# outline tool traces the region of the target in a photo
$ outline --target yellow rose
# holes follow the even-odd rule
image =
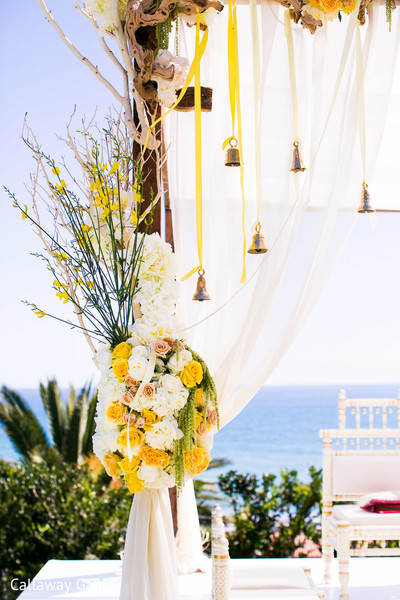
[[[144,434],[138,429],[134,427],[129,427],[129,435],[130,447],[133,448],[142,444],[144,438]],[[126,426],[120,433],[117,438],[117,443],[121,451],[124,455],[127,454],[127,433],[128,429]]]
[[[121,359],[114,362],[113,367],[113,372],[120,382],[124,381],[129,369],[129,365],[128,360],[124,359]]]
[[[130,492],[133,494],[143,491],[144,487],[144,483],[143,480],[139,479],[136,473],[137,472],[131,472],[127,474],[126,473],[124,480]]]
[[[197,388],[195,392],[195,398],[196,406],[199,406],[205,403],[204,402],[203,392],[201,388]]]
[[[109,453],[105,455],[103,460],[104,462],[105,469],[107,473],[110,477],[116,477],[118,472],[118,463],[119,459],[118,455],[117,455],[113,453]]]
[[[186,365],[180,375],[181,380],[184,385],[189,388],[193,387],[197,384],[201,383],[203,376],[203,372],[201,364],[194,360],[192,360]]]
[[[196,430],[203,421],[203,414],[196,410],[195,421],[195,428]]]
[[[122,424],[124,421],[124,416],[127,410],[125,406],[124,406],[118,402],[113,402],[107,409],[106,414],[107,418],[116,423],[117,424]]]
[[[145,425],[143,425],[143,430],[148,431],[152,429],[153,425],[159,421],[159,419],[156,414],[156,413],[150,410],[146,409],[144,409],[141,414],[142,417],[145,421]]]
[[[112,359],[126,359],[130,357],[132,353],[132,349],[131,345],[125,342],[122,342],[116,346],[115,347],[112,353]]]
[[[340,9],[341,7],[341,0],[319,0],[319,8],[324,12],[328,14],[336,11]]]
[[[118,465],[123,473],[127,474],[132,472],[136,470],[140,463],[140,461],[137,457],[133,456],[131,461],[128,456],[126,456],[123,460],[118,463]]]
[[[184,459],[185,466],[190,475],[193,476],[197,475],[204,471],[207,468],[211,458],[209,453],[205,449],[201,448],[194,447],[192,450],[192,456],[190,451],[188,450],[185,452]]]
[[[168,465],[170,460],[169,456],[165,451],[158,449],[154,449],[148,446],[146,446],[141,449],[139,453],[139,457],[149,466],[155,467],[164,468]]]
[[[342,0],[342,9],[344,13],[348,14],[352,12],[355,8],[357,3],[356,0]]]

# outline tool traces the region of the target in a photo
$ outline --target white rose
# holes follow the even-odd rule
[[[150,351],[148,347],[142,345],[138,345],[132,348],[132,353],[130,359],[133,357],[143,357],[147,359],[148,359],[150,355]]]
[[[140,381],[144,378],[147,368],[148,363],[147,359],[141,356],[131,356],[129,359],[129,369],[128,373],[136,380]]]
[[[168,392],[173,393],[182,388],[183,388],[183,385],[181,380],[178,376],[167,374],[162,376],[161,376],[159,380],[159,385],[165,388]]]
[[[184,349],[178,352],[180,353],[174,353],[167,363],[168,368],[175,373],[182,371],[185,366],[193,359],[193,357],[190,351]]]

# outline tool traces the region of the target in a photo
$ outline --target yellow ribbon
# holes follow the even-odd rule
[[[200,60],[195,62],[195,113],[195,152],[196,192],[196,226],[197,242],[199,262],[199,267],[203,269],[202,223],[202,150],[201,127],[201,92],[200,69]],[[195,55],[198,54],[200,46],[200,14],[198,10],[196,24]]]
[[[246,241],[245,218],[245,202],[244,177],[242,130],[240,96],[239,61],[238,48],[237,19],[236,0],[229,0],[228,9],[228,61],[229,91],[232,125],[232,135],[223,143],[223,150],[231,140],[236,141],[235,133],[235,120],[237,120],[237,125],[238,135],[237,139],[240,156],[240,182],[242,198],[242,221],[243,243],[243,268],[240,283],[246,282]]]
[[[261,205],[261,178],[260,155],[260,115],[261,93],[260,70],[259,36],[257,14],[257,5],[256,0],[250,0],[251,27],[253,47],[253,59],[254,115],[254,128],[255,150],[255,162],[256,184],[257,223],[260,223]]]
[[[188,77],[188,79],[193,67],[192,79],[194,76],[195,84],[195,162],[196,184],[196,230],[199,264],[182,277],[180,281],[185,281],[198,270],[203,268],[203,246],[202,239],[203,235],[202,226],[203,213],[202,208],[202,151],[201,128],[201,89],[200,62],[206,47],[208,36],[208,31],[207,26],[199,11],[197,12],[195,46],[195,56]],[[200,25],[202,22],[206,27],[200,43]]]

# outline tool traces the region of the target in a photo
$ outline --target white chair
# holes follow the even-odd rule
[[[240,559],[230,560],[228,544],[225,534],[221,508],[217,505],[212,512],[211,529],[212,551],[212,599],[217,600],[251,600],[255,598],[267,600],[294,600],[298,598],[304,600],[318,600],[324,597],[323,591],[316,591],[310,575],[310,571],[293,565],[289,566],[275,565],[272,559]]]
[[[400,490],[400,396],[396,399],[347,399],[342,390],[338,400],[339,418],[339,429],[320,430],[320,436],[323,440],[323,472],[322,547],[325,581],[331,583],[330,574],[334,548],[337,552],[339,567],[339,580],[341,589],[340,600],[348,600],[349,566],[349,556],[400,556],[400,547],[388,548],[386,541],[400,541],[400,515],[371,513],[362,509],[354,502],[366,494]],[[367,547],[373,541],[380,542],[379,547]],[[354,427],[349,428],[349,419],[354,419]]]

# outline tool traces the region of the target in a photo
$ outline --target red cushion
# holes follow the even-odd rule
[[[383,492],[379,492],[367,495],[359,499],[358,504],[361,508],[370,512],[381,513],[393,513],[400,512],[400,491],[385,491]]]

